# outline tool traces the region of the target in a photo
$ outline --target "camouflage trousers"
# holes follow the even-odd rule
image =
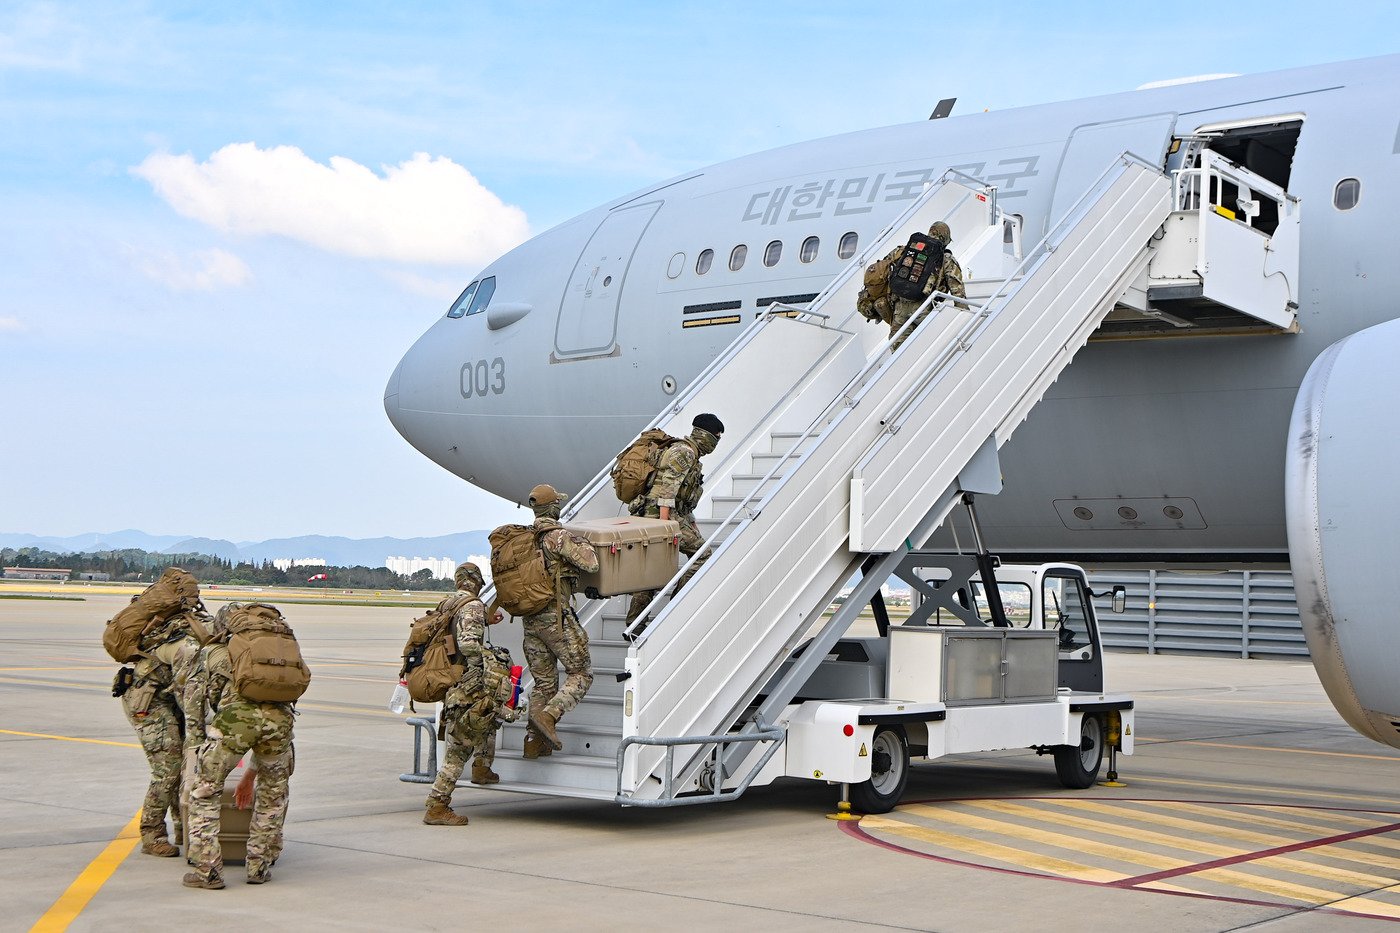
[[[219,844],[220,814],[225,782],[244,754],[251,750],[256,757],[257,774],[253,810],[249,828],[246,868],[251,875],[276,862],[282,850],[284,821],[288,805],[288,782],[294,766],[292,714],[289,704],[243,702],[226,705],[215,717],[208,739],[199,749],[195,780],[190,796],[188,819],[190,840],[189,859],[196,871],[207,879],[222,875],[223,860]]]
[[[698,530],[692,513],[675,517],[680,526],[680,551],[683,556],[683,561],[694,555],[705,547],[705,542]],[[631,596],[625,622],[629,625],[642,615],[659,591],[650,590],[635,593]],[[684,587],[709,557],[710,550],[706,549],[682,576],[673,592],[677,592]]]
[[[450,690],[441,713],[446,743],[444,758],[428,797],[429,802],[436,801],[449,806],[455,788],[467,763],[472,759],[473,755],[488,768],[494,760],[496,732],[499,726],[493,701],[481,694],[455,698]]]
[[[182,720],[174,701],[164,694],[155,694],[152,687],[133,686],[121,697],[125,715],[135,730],[148,761],[151,777],[143,802],[140,829],[143,844],[167,841],[166,811],[170,811],[176,843],[180,843],[181,829],[179,806],[182,748]]]
[[[529,700],[531,714],[548,709],[558,717],[575,707],[591,686],[593,680],[587,634],[569,612],[561,622],[559,609],[553,608],[545,612],[523,619],[523,650],[528,668],[534,681]],[[566,676],[560,685],[557,666],[563,667]]]
[[[895,299],[893,317],[890,323],[890,335],[893,339],[897,331],[911,318],[921,305],[922,303],[903,299]],[[891,345],[891,353],[898,349],[914,330],[928,315],[927,311],[914,326],[910,328]]]

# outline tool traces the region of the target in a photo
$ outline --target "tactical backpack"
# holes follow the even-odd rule
[[[616,495],[620,501],[627,503],[648,490],[663,453],[671,444],[682,442],[683,438],[676,438],[659,429],[651,429],[644,432],[617,456],[616,461],[610,473]]]
[[[141,657],[141,637],[151,631],[170,617],[198,601],[198,583],[195,577],[183,569],[170,567],[161,574],[160,578],[135,597],[107,623],[103,636],[103,645],[113,659],[122,664]]]
[[[559,588],[557,577],[548,570],[541,542],[543,535],[558,525],[539,530],[530,525],[506,524],[497,528],[490,534],[491,554],[490,560],[495,590],[494,606],[498,605],[513,616],[522,617],[538,614],[557,602]]]
[[[234,689],[244,698],[256,702],[293,702],[307,690],[311,676],[293,632],[275,607],[258,603],[248,603],[233,611],[228,620],[228,652],[232,668]]]
[[[911,236],[893,263],[889,276],[889,290],[897,298],[922,302],[929,279],[942,267],[945,250],[944,243],[925,233],[916,233]]]
[[[456,613],[464,603],[474,598],[463,594],[453,594],[440,601],[436,607],[412,623],[410,635],[404,647],[400,678],[405,680],[412,701],[426,703],[441,702],[450,688],[462,678],[465,670],[457,651],[452,622]]]
[[[864,272],[862,292],[873,302],[888,295],[890,274],[894,259],[892,254],[871,264]]]

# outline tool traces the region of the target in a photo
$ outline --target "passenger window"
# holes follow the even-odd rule
[[[779,262],[782,252],[782,241],[775,240],[769,243],[765,249],[763,257],[763,262],[766,267],[770,267],[774,266]]]
[[[1334,205],[1337,209],[1345,211],[1354,208],[1359,201],[1360,187],[1359,179],[1353,178],[1347,178],[1339,181],[1334,191]]]
[[[843,235],[840,240],[838,246],[838,257],[843,260],[850,259],[856,254],[858,246],[858,235],[854,230]]]
[[[448,318],[462,318],[466,313],[467,309],[470,305],[479,284],[478,282],[472,282],[463,292],[453,304],[447,314]]]
[[[711,268],[714,256],[714,250],[707,248],[698,255],[695,269],[696,275],[705,275]]]
[[[466,315],[472,315],[484,311],[491,300],[496,286],[494,276],[482,279]]]
[[[814,236],[809,236],[802,243],[799,255],[799,260],[804,263],[809,263],[815,260],[818,254],[820,242],[818,237]]]
[[[735,272],[739,271],[743,266],[746,260],[747,252],[747,246],[741,243],[732,250],[729,260],[729,270]]]

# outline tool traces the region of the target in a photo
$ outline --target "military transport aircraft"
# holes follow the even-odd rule
[[[1355,730],[1400,748],[1400,494],[1392,474],[1400,453],[1400,270],[1389,238],[1400,212],[1400,55],[1257,75],[1176,83],[1096,98],[879,128],[784,147],[703,168],[602,205],[539,235],[488,265],[405,355],[387,384],[385,406],[392,423],[414,447],[455,475],[516,502],[539,480],[578,489],[657,415],[760,313],[812,301],[906,207],[951,169],[994,187],[1005,228],[1005,252],[1014,258],[1052,229],[1112,159],[1127,151],[1176,180],[1209,168],[1210,190],[1178,197],[1177,213],[1206,197],[1223,235],[1258,243],[1266,282],[1281,291],[1275,315],[1239,314],[1259,288],[1212,261],[1194,238],[1173,283],[1152,285],[1110,315],[1000,453],[1005,490],[980,501],[985,532],[999,552],[1096,563],[1124,561],[1210,565],[1290,564],[1313,661],[1335,705]],[[968,281],[1001,279],[1001,268],[965,268]]]

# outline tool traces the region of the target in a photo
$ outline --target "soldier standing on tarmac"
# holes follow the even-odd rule
[[[699,460],[715,450],[724,429],[723,423],[713,413],[703,413],[694,417],[690,436],[668,446],[662,454],[648,489],[629,504],[629,512],[634,516],[675,520],[680,524],[680,551],[687,558],[704,549],[705,543],[697,528],[693,513],[703,492],[703,474]],[[656,595],[656,589],[632,594],[625,622],[629,626],[642,614]],[[710,555],[707,549],[689,568],[676,586],[676,591],[684,586]],[[640,628],[633,635],[640,634]]]
[[[563,748],[555,727],[562,716],[575,707],[589,689],[593,679],[587,636],[572,610],[571,599],[577,584],[577,573],[595,573],[600,565],[595,550],[583,539],[567,531],[558,521],[565,496],[545,483],[532,488],[528,501],[535,515],[534,530],[538,536],[548,572],[558,574],[559,590],[548,609],[523,619],[523,652],[534,683],[528,704],[530,727],[525,738],[523,758],[534,759]],[[556,666],[563,665],[565,676],[561,686]]]
[[[291,702],[257,702],[244,698],[234,687],[232,664],[225,638],[229,618],[244,607],[234,601],[221,608],[214,618],[211,634],[213,641],[202,649],[185,690],[188,738],[199,745],[198,758],[189,804],[189,861],[194,870],[184,875],[184,886],[217,890],[225,887],[219,838],[221,801],[226,779],[250,749],[255,757],[256,778],[253,813],[249,827],[246,866],[248,884],[261,884],[271,880],[271,870],[281,852],[288,799],[288,782],[294,766],[293,731],[294,708]]]
[[[183,832],[180,810],[180,784],[186,724],[180,697],[201,645],[194,631],[204,631],[200,620],[208,620],[197,595],[185,600],[186,606],[140,639],[141,658],[130,668],[122,668],[113,686],[113,695],[121,698],[124,712],[147,756],[151,778],[142,806],[140,827],[143,853],[160,857],[176,857]],[[167,835],[166,812],[170,811],[174,844]]]
[[[429,825],[467,825],[468,816],[456,814],[451,808],[451,797],[467,761],[473,756],[471,782],[480,785],[496,784],[501,778],[490,768],[495,754],[495,735],[500,723],[498,716],[502,711],[497,691],[501,676],[509,677],[509,666],[501,671],[501,663],[486,642],[486,627],[501,621],[501,613],[488,620],[486,608],[478,596],[484,585],[483,575],[476,564],[468,562],[457,566],[454,576],[459,596],[466,597],[454,612],[452,625],[457,654],[464,667],[463,677],[448,690],[443,702],[442,715],[447,743],[444,759],[426,803],[427,811],[422,822]]]

